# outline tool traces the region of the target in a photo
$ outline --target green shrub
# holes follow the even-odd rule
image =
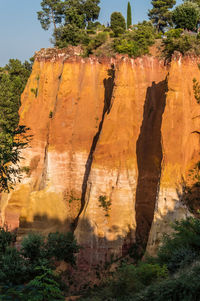
[[[49,113],[49,118],[52,119],[53,117],[53,112],[51,110]]]
[[[15,285],[0,286],[0,300],[4,301],[9,300],[32,301],[47,300],[51,301],[60,300],[64,300],[64,297],[60,289],[60,284],[59,286],[58,278],[50,269],[44,268],[43,268],[41,272],[41,268],[38,274],[40,274],[41,275],[37,276],[26,285]]]
[[[123,35],[119,38],[114,40],[113,46],[116,52],[121,53],[127,54],[130,56],[137,57],[149,53],[149,46],[150,46],[154,43],[155,39],[155,34],[156,36],[155,30],[151,23],[149,22],[144,21],[143,23],[139,23],[138,25],[134,26],[133,30]]]
[[[111,28],[115,35],[115,37],[118,37],[119,35],[124,33],[126,29],[126,24],[125,19],[121,13],[119,12],[113,12],[111,15],[111,21],[110,19]]]
[[[96,21],[96,22],[89,21],[87,27],[88,30],[92,30],[93,28],[93,30],[98,28],[98,27],[102,26],[100,22]]]
[[[21,255],[19,251],[18,252],[16,248],[7,247],[7,248],[4,253],[0,257],[0,267],[1,265],[0,274],[0,284],[13,284],[17,285],[18,284],[22,284],[28,280],[27,273],[28,275],[28,266],[25,260]]]
[[[67,24],[69,25],[59,27],[55,32],[54,35],[55,40],[54,42],[55,46],[59,46],[57,47],[62,48],[69,46],[70,45],[76,46],[80,44],[86,45],[89,43],[90,39],[85,30],[79,28],[74,25],[70,24]]]
[[[38,95],[38,88],[31,88],[31,91],[34,95],[36,99]]]
[[[24,295],[27,299],[26,300],[36,301],[41,300],[55,301],[56,300],[65,300],[63,295],[60,289],[60,284],[59,286],[58,280],[54,273],[53,273],[51,269],[43,268],[43,272],[40,271],[41,275],[37,276],[32,280],[27,285],[24,290]]]
[[[75,254],[79,252],[79,247],[77,243],[73,234],[71,233],[61,233],[57,232],[55,233],[51,233],[48,235],[46,247],[48,256],[50,258],[54,258],[59,261],[62,260],[73,265],[74,265],[76,261],[75,258]]]
[[[118,41],[116,40],[114,43],[114,48],[116,52],[121,53],[128,54],[130,56],[136,57],[140,55],[141,54],[141,50],[137,42],[133,40],[128,40],[124,38]]]
[[[170,278],[159,283],[148,287],[146,290],[142,291],[138,294],[133,296],[128,300],[141,301],[166,301],[170,300],[174,301],[178,300],[185,301],[189,301],[200,300],[200,265],[192,268],[188,270],[183,272],[174,278]]]
[[[193,80],[193,88],[194,96],[197,101],[197,103],[200,103],[200,84],[195,77]],[[199,179],[198,180],[199,182]]]
[[[108,38],[108,33],[106,32],[100,32],[100,33],[96,35],[96,36],[91,39],[86,49],[86,55],[88,55],[92,53],[92,51],[96,49],[106,42],[106,41]]]
[[[39,234],[35,233],[30,233],[28,236],[23,239],[21,246],[21,251],[24,257],[30,260],[31,263],[38,262],[39,259],[44,258],[46,254],[45,247],[44,237]]]
[[[8,228],[0,228],[0,257],[1,255],[1,254],[5,252],[7,247],[8,247],[13,243],[16,241],[16,233],[8,231]]]
[[[137,266],[131,265],[125,265],[120,268],[116,273],[114,277],[114,282],[112,286],[112,290],[114,294],[114,296],[124,296],[130,294],[132,294],[138,292],[153,283],[157,281],[160,281],[166,278],[167,278],[168,274],[166,266],[161,267],[157,264],[153,264],[141,263]]]
[[[169,270],[173,272],[197,259],[200,253],[200,220],[191,217],[176,223],[172,226],[174,230],[173,234],[171,236],[165,235],[163,240],[163,244],[158,251],[158,261],[162,264],[166,264]]]
[[[105,212],[105,216],[108,217],[109,217],[109,212],[111,208],[112,203],[111,200],[107,200],[107,197],[105,196],[99,196],[99,200],[98,198],[99,203],[99,207],[103,208],[103,209]]]
[[[196,54],[200,54],[200,48],[199,50],[200,42],[198,36],[184,33],[182,29],[172,29],[165,34],[166,38],[164,39],[163,40],[163,44],[164,48],[163,49],[163,53],[166,58],[171,58],[171,57],[175,51],[177,51],[183,54],[183,55],[191,51]]]

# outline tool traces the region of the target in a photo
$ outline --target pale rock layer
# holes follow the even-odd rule
[[[188,170],[199,158],[199,135],[193,132],[200,130],[200,108],[193,95],[193,77],[200,78],[197,58],[174,58],[169,66],[165,66],[163,61],[149,56],[136,59],[120,56],[113,59],[92,57],[88,59],[69,55],[61,50],[40,51],[36,56],[32,73],[22,96],[22,105],[20,109],[20,123],[30,127],[33,138],[28,149],[24,150],[22,166],[27,166],[23,181],[8,195],[2,195],[0,205],[1,223],[17,229],[20,237],[31,230],[46,233],[57,230],[62,231],[74,230],[78,241],[83,247],[79,260],[80,264],[92,266],[102,261],[109,260],[112,254],[119,256],[126,254],[133,243],[147,244],[147,251],[153,254],[164,232],[169,231],[170,222],[188,215],[188,211],[181,201],[183,179],[187,177]],[[107,211],[100,201],[103,197],[109,204]]]

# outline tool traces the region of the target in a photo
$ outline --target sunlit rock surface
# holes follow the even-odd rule
[[[109,259],[112,254],[119,256],[126,254],[133,243],[147,248],[147,252],[153,254],[164,232],[170,231],[170,222],[190,214],[182,203],[183,184],[186,180],[188,172],[199,159],[200,108],[193,95],[193,77],[200,79],[197,58],[188,58],[174,57],[171,64],[165,65],[163,60],[148,56],[136,59],[120,56],[113,58],[82,58],[62,50],[49,49],[37,53],[32,72],[22,97],[22,105],[20,109],[20,123],[30,127],[33,137],[30,147],[24,151],[22,165],[24,172],[24,179],[10,195],[1,195],[0,222],[13,229],[18,228],[19,237],[30,231],[39,231],[46,233],[53,231],[74,231],[78,241],[83,247],[79,261],[80,265],[91,266]]]

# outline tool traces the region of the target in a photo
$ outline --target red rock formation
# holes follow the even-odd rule
[[[200,76],[196,58],[174,59],[170,66],[165,66],[163,61],[153,57],[146,57],[135,59],[120,56],[114,59],[102,59],[93,57],[85,59],[70,55],[64,50],[43,50],[36,55],[33,71],[22,96],[22,105],[20,111],[21,123],[31,128],[33,139],[29,149],[25,150],[22,165],[27,167],[28,172],[23,181],[9,196],[3,195],[1,201],[1,221],[12,228],[19,227],[19,234],[24,234],[31,229],[44,232],[74,230],[79,243],[84,246],[81,255],[80,264],[89,266],[108,259],[113,253],[117,255],[126,254],[132,243],[136,242],[145,246],[148,240],[148,251],[153,252],[163,232],[167,229],[166,225],[173,219],[183,217],[188,212],[180,202],[182,180],[191,166],[199,158],[199,135],[191,133],[200,129],[199,118],[200,108],[193,96],[192,78]]]

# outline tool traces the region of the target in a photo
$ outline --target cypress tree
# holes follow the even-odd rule
[[[132,24],[132,19],[131,6],[130,2],[128,2],[127,11],[127,30]]]

